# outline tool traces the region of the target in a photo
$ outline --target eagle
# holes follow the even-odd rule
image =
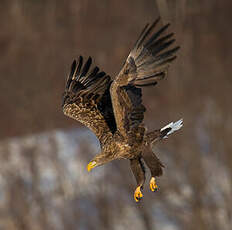
[[[92,159],[87,166],[87,170],[89,171],[98,166],[103,165],[116,159],[125,159],[129,160],[131,169],[137,184],[134,194],[135,201],[139,202],[143,196],[142,192],[145,181],[145,168],[144,163],[146,164],[151,173],[150,184],[151,191],[157,191],[158,187],[156,182],[156,178],[162,175],[164,165],[158,158],[152,150],[152,146],[156,143],[182,127],[183,123],[182,119],[171,123],[160,129],[148,132],[143,122],[144,119],[145,107],[142,103],[142,89],[147,87],[156,85],[158,81],[164,78],[167,74],[168,67],[176,58],[176,53],[180,47],[172,45],[175,41],[172,33],[165,33],[170,24],[163,25],[160,29],[155,29],[161,18],[157,18],[152,24],[148,24],[144,27],[118,75],[113,80],[109,75],[102,71],[97,66],[91,67],[92,63],[92,58],[90,57],[84,62],[83,56],[79,56],[78,60],[74,60],[71,66],[71,71],[67,78],[62,103],[62,108],[65,115],[74,119],[80,122],[91,130],[99,140],[101,148],[101,152]]]

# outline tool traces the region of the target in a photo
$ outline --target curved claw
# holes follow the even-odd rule
[[[141,186],[138,186],[135,191],[134,194],[134,198],[136,202],[138,202],[142,199],[143,195],[141,191]]]
[[[152,177],[150,181],[150,189],[153,193],[154,192],[158,190],[158,187],[156,183],[155,177]]]

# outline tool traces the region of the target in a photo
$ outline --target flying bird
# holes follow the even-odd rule
[[[88,171],[116,159],[128,159],[130,162],[130,166],[136,180],[137,186],[134,192],[134,198],[136,202],[140,201],[143,196],[142,191],[145,181],[145,172],[144,161],[151,173],[150,186],[151,191],[156,191],[158,187],[156,183],[156,177],[161,176],[163,171],[164,166],[152,150],[152,145],[161,140],[168,137],[169,135],[182,127],[183,123],[182,119],[171,123],[164,127],[150,132],[147,131],[143,122],[145,110],[146,110],[142,102],[142,88],[156,85],[158,81],[167,76],[167,70],[170,64],[176,57],[176,53],[179,48],[178,46],[172,46],[175,41],[172,33],[165,33],[170,24],[155,30],[160,19],[159,18],[150,25],[148,23],[144,28],[130,53],[118,75],[113,79],[108,75],[97,67],[91,67],[93,58],[89,57],[85,63],[83,57],[79,56],[78,61],[74,60],[71,66],[71,70],[66,82],[62,105],[64,114],[80,122],[94,132],[100,142],[101,152],[94,157],[89,163],[87,167]]]

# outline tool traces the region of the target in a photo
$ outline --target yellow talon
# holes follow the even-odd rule
[[[138,186],[135,191],[134,194],[134,198],[136,202],[138,202],[142,199],[143,195],[141,191],[141,186]]]
[[[152,177],[150,181],[150,187],[151,191],[155,192],[156,191],[158,190],[158,187],[156,183],[155,177]]]

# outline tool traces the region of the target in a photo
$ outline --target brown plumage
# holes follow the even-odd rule
[[[142,92],[141,87],[152,86],[167,75],[167,70],[170,63],[176,58],[175,54],[179,47],[170,48],[174,41],[173,37],[173,33],[164,35],[164,32],[170,24],[166,25],[152,35],[152,31],[159,21],[159,18],[150,26],[147,24],[143,30],[128,57],[122,69],[113,81],[106,73],[100,71],[98,67],[90,68],[93,60],[89,57],[85,64],[81,55],[78,62],[74,61],[71,67],[71,71],[67,79],[65,91],[63,97],[63,110],[64,114],[82,123],[95,133],[99,140],[101,145],[101,153],[97,154],[94,158],[88,165],[88,170],[116,159],[126,159],[130,160],[132,170],[137,182],[137,187],[134,194],[135,201],[139,201],[143,196],[141,191],[145,181],[145,172],[142,159],[151,171],[150,187],[152,191],[158,190],[155,181],[155,176],[162,176],[162,163],[151,150],[151,145],[160,140],[167,137],[171,133],[182,127],[182,120],[170,124],[163,128],[147,133],[143,123],[145,108],[142,102]]]

